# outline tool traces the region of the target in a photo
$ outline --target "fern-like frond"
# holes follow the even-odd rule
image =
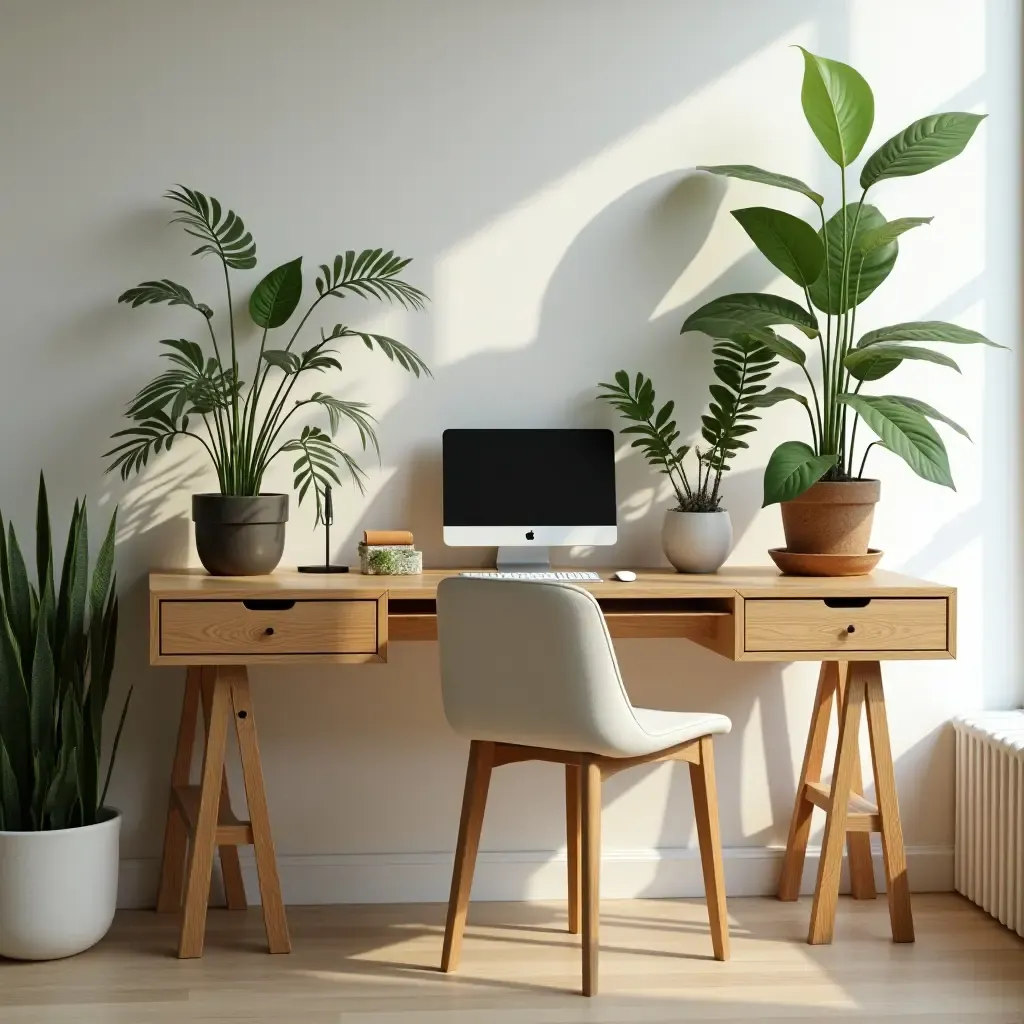
[[[365,493],[364,473],[353,458],[336,445],[328,435],[318,427],[305,426],[299,436],[281,446],[280,452],[299,453],[293,465],[294,483],[300,505],[311,487],[314,491],[316,506],[316,519],[318,523],[323,521],[322,495],[326,485],[333,482],[340,486],[341,482],[338,473],[339,461],[344,464],[361,493]]]
[[[364,297],[396,302],[406,308],[424,310],[428,298],[424,292],[397,276],[412,260],[396,256],[392,251],[378,249],[364,250],[360,253],[350,250],[336,256],[332,265],[324,264],[320,266],[321,273],[316,280],[316,286],[319,294],[341,296],[347,292]]]
[[[180,185],[166,193],[166,197],[184,208],[170,223],[181,223],[187,233],[201,240],[203,244],[193,251],[193,255],[213,254],[222,260],[225,266],[235,269],[253,269],[256,265],[256,248],[251,234],[247,231],[241,218],[232,210],[224,211],[218,200],[186,187]]]
[[[106,453],[103,457],[113,459],[106,472],[119,470],[121,478],[125,480],[146,466],[151,453],[159,453],[162,449],[170,450],[175,437],[188,430],[188,416],[184,417],[178,422],[162,409],[156,408],[134,425],[113,433],[112,438],[125,437],[125,440]]]
[[[182,304],[195,309],[208,319],[213,317],[213,310],[206,304],[196,302],[187,288],[168,279],[143,282],[138,286],[127,290],[119,296],[118,302],[129,303],[134,309],[143,304],[166,302],[171,305]]]
[[[423,359],[411,348],[392,338],[377,334],[355,330],[343,324],[336,324],[329,335],[321,334],[325,342],[343,337],[359,337],[370,351],[376,347],[390,360],[418,377],[423,373],[432,378],[432,373]]]
[[[371,443],[379,459],[380,455],[379,443],[375,431],[375,418],[366,411],[368,407],[367,403],[343,400],[315,391],[305,403],[322,405],[327,410],[332,435],[336,434],[343,420],[347,420],[355,425],[364,451]]]

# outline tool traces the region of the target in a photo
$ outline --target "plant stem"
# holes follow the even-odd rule
[[[824,436],[825,432],[824,425],[827,421],[829,413],[829,398],[827,386],[827,370],[832,337],[832,315],[826,312],[826,333],[824,343],[819,330],[818,340],[821,363],[823,387],[824,421],[819,414],[822,424],[819,434],[819,446],[816,454],[823,454]],[[831,263],[828,250],[826,220],[825,222],[823,207],[819,205],[819,211],[822,228],[822,241],[825,248],[825,268],[828,304],[831,305],[832,286],[831,275]],[[817,406],[817,395],[815,391],[815,401]]]
[[[235,329],[234,325],[231,286],[227,264],[222,255],[222,260],[227,298],[231,347],[231,354],[233,381],[232,410],[230,437],[232,453],[231,493],[236,494],[245,489],[241,463],[242,453],[240,448],[238,391],[237,386],[239,380]]]
[[[866,449],[862,461],[858,475],[858,479],[863,479],[864,470],[868,454],[873,447],[883,443],[880,441],[876,441],[869,444]]]

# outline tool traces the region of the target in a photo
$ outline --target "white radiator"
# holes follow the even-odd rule
[[[1024,711],[981,713],[956,720],[956,795],[955,888],[1012,930],[1024,937]]]

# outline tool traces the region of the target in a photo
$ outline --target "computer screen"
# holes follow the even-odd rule
[[[617,515],[613,431],[606,429],[450,429],[443,432],[443,514],[445,543],[452,545],[570,545],[615,544]]]

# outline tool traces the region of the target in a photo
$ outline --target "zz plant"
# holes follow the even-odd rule
[[[36,529],[36,580],[32,582],[12,523],[5,532],[0,517],[0,830],[35,831],[79,827],[96,823],[103,806],[131,694],[129,690],[116,732],[105,781],[100,788],[103,717],[114,663],[118,618],[118,604],[114,566],[115,510],[90,574],[86,504],[75,501],[58,581],[56,575],[45,481],[40,475]]]
[[[707,446],[703,448],[678,443],[681,433],[674,418],[675,402],[668,401],[658,409],[653,381],[639,372],[633,381],[624,369],[615,373],[615,383],[601,383],[599,399],[607,401],[631,424],[620,432],[636,436],[630,446],[641,450],[648,463],[668,478],[675,495],[677,512],[716,512],[721,510],[721,482],[738,450],[749,447],[743,436],[752,433],[760,417],[757,410],[794,397],[787,388],[768,389],[764,383],[778,364],[774,353],[752,336],[742,334],[719,341],[713,346],[714,362],[713,371],[719,382],[710,385],[711,400],[708,411],[702,415],[701,434]],[[695,478],[687,472],[686,462],[692,450]]]
[[[326,483],[341,484],[337,471],[343,467],[362,491],[364,474],[355,459],[332,440],[344,421],[355,426],[364,452],[369,444],[380,454],[373,419],[365,402],[346,400],[318,390],[305,397],[292,398],[300,377],[342,369],[334,343],[356,338],[417,377],[431,371],[412,349],[394,339],[337,323],[306,349],[295,346],[308,319],[327,300],[353,296],[392,302],[411,310],[424,310],[428,296],[399,276],[411,261],[380,249],[349,251],[320,266],[315,281],[317,294],[281,347],[268,347],[268,333],[286,326],[300,305],[304,285],[301,256],[275,268],[258,282],[248,298],[248,315],[262,335],[248,381],[242,380],[239,355],[239,327],[235,319],[231,273],[256,268],[256,247],[240,216],[213,198],[181,185],[165,194],[178,208],[172,221],[201,242],[191,255],[212,256],[221,263],[226,294],[227,340],[215,334],[213,308],[194,299],[189,289],[169,279],[147,281],[122,293],[118,301],[133,306],[162,303],[187,307],[199,316],[210,349],[189,338],[161,340],[170,367],[138,392],[126,413],[133,424],[112,436],[120,441],[107,455],[124,480],[147,465],[150,455],[170,448],[179,436],[200,443],[215,466],[222,495],[259,495],[268,466],[281,455],[294,455],[292,470],[300,504],[312,486],[319,522],[323,513],[322,496]],[[331,432],[292,420],[309,412],[325,414]]]
[[[932,421],[941,422],[967,437],[962,427],[920,399],[893,394],[863,394],[862,386],[882,380],[905,361],[921,360],[960,371],[954,359],[930,344],[995,344],[979,333],[942,321],[906,322],[876,328],[857,337],[857,309],[889,276],[898,257],[900,235],[931,222],[927,215],[888,219],[866,199],[872,188],[882,181],[924,173],[962,153],[984,115],[959,112],[937,113],[916,121],[881,145],[864,163],[859,174],[860,197],[848,203],[846,171],[863,149],[873,125],[874,101],[870,86],[854,68],[804,51],[804,72],[801,98],[805,119],[827,155],[839,168],[840,208],[826,220],[823,196],[800,180],[749,165],[704,166],[701,170],[787,189],[805,196],[817,209],[820,228],[786,212],[762,206],[733,210],[733,215],[766,258],[801,290],[803,303],[779,295],[739,293],[717,298],[688,316],[681,332],[699,331],[719,340],[755,339],[781,359],[794,364],[805,377],[811,399],[792,391],[786,397],[801,403],[809,413],[810,441],[789,440],[776,447],[765,470],[764,505],[796,498],[820,479],[837,481],[863,478],[868,451],[875,445],[890,449],[926,480],[953,488],[946,448]],[[858,426],[862,420],[877,438],[858,450]],[[817,371],[804,345],[810,342],[817,357]],[[778,328],[796,329],[793,339],[780,333]]]

